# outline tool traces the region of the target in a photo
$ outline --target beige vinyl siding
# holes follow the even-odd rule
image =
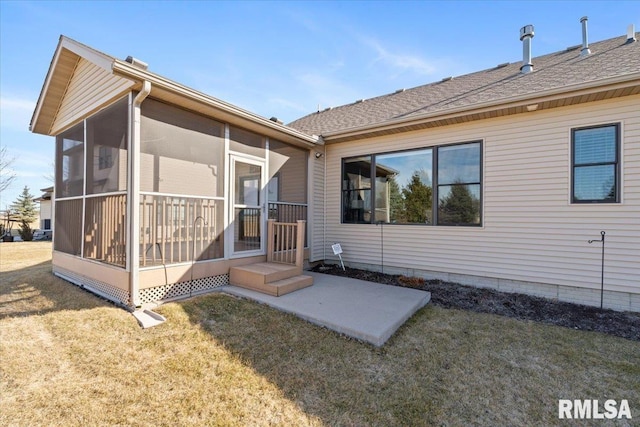
[[[133,86],[134,82],[115,75],[81,57],[77,64],[60,105],[52,126],[51,134],[57,134],[80,118],[84,117],[100,108],[108,102],[125,93]]]
[[[309,261],[313,262],[320,260],[324,260],[327,254],[326,252],[331,243],[324,241],[325,233],[325,162],[326,156],[316,158],[315,153],[324,153],[324,147],[319,147],[310,152],[309,159],[310,195],[309,218],[308,222],[310,241],[310,245]]]
[[[334,242],[342,243],[345,261],[376,264],[381,262],[380,227],[375,225],[340,224],[340,182],[342,158],[366,154],[477,140],[483,140],[483,227],[469,227],[384,225],[384,267],[413,268],[440,272],[592,288],[600,288],[600,244],[587,244],[588,239],[599,239],[601,229],[606,231],[605,285],[609,290],[640,293],[640,114],[640,95],[621,99],[492,119],[464,124],[331,145],[327,145],[327,246]],[[571,128],[617,122],[622,124],[622,204],[571,204]]]

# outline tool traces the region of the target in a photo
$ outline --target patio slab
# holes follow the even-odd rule
[[[389,339],[398,328],[416,312],[430,301],[430,292],[381,284],[313,272],[305,271],[304,273],[314,277],[314,285],[280,297],[276,297],[234,286],[224,286],[223,292],[263,303],[284,312],[290,313],[310,322],[380,347]]]

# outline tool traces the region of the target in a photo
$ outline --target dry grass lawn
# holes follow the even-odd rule
[[[169,319],[165,324],[142,331],[131,314],[55,277],[50,272],[50,243],[0,243],[0,426],[62,425],[381,425],[572,425],[557,420],[558,399],[628,399],[634,419],[614,425],[630,425],[640,419],[640,343],[597,333],[579,331],[494,316],[427,306],[409,321],[382,349],[376,349],[263,306],[218,293],[162,306],[156,310]]]

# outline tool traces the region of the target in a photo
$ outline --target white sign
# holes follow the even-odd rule
[[[342,253],[343,252],[340,244],[338,243],[332,245],[332,248],[334,255],[338,255]]]

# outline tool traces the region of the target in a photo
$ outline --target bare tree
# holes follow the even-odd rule
[[[55,162],[52,161],[50,164],[50,170],[48,174],[43,175],[43,179],[44,178],[48,181],[55,184]]]
[[[16,173],[11,169],[11,166],[15,160],[15,157],[10,157],[7,150],[7,146],[2,146],[4,147],[0,147],[0,192],[1,192],[8,188],[12,184],[16,177]]]

